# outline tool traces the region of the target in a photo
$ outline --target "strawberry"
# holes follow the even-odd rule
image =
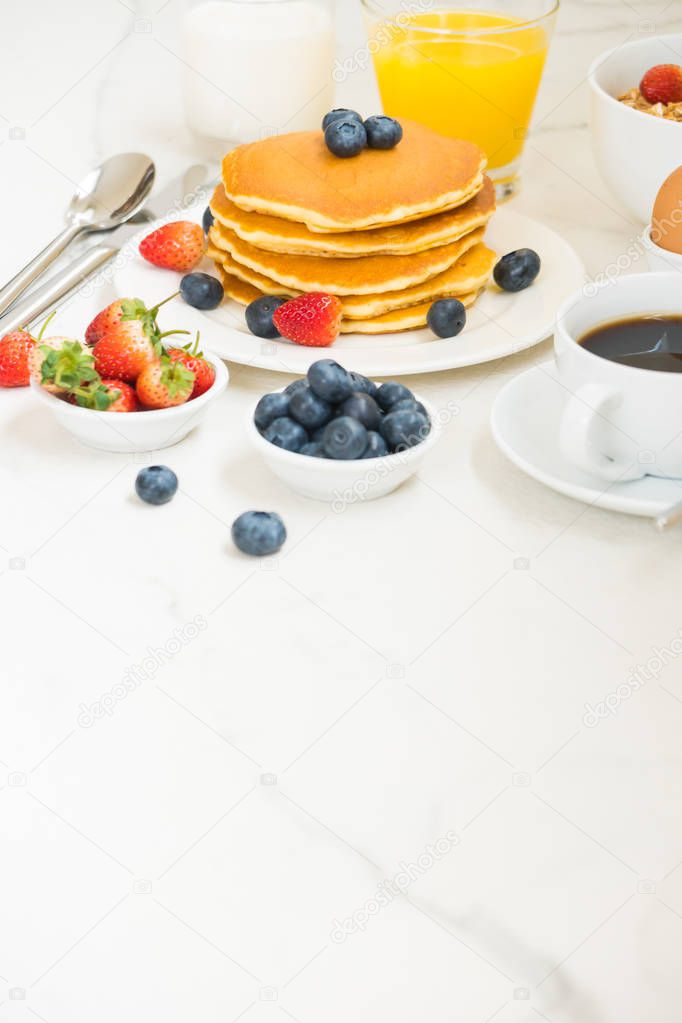
[[[16,330],[4,336],[0,341],[0,387],[18,387],[27,386],[30,380],[29,365],[29,355],[36,343],[32,336],[25,330]]]
[[[173,362],[166,355],[148,364],[137,379],[136,387],[138,399],[143,406],[149,409],[163,409],[181,405],[189,400],[195,384],[195,374],[178,361]]]
[[[139,318],[131,314],[138,309],[141,316],[148,313],[146,306],[138,299],[127,299],[123,298],[115,301],[102,310],[90,323],[85,332],[85,340],[88,345],[94,346],[101,337],[116,326],[124,317],[127,309],[129,314],[128,318]]]
[[[682,66],[671,64],[662,64],[653,67],[644,74],[639,87],[641,93],[648,103],[652,104],[661,103],[665,104],[682,102]]]
[[[68,393],[84,384],[99,380],[92,352],[78,341],[63,337],[46,338],[34,346],[29,355],[29,367],[31,379],[38,383],[51,393],[58,394]]]
[[[74,389],[70,394],[68,401],[81,407],[98,411],[121,412],[135,412],[139,410],[139,406],[135,390],[128,384],[119,380],[97,380],[86,386]]]
[[[115,302],[100,314],[103,318],[100,325],[108,321],[110,325],[97,341],[93,350],[97,370],[103,378],[119,379],[129,382],[134,382],[144,367],[163,353],[162,339],[175,333],[187,333],[173,331],[162,334],[159,330],[156,318],[161,307],[176,296],[174,295],[149,310],[139,299],[120,299],[120,310]],[[98,316],[90,326],[89,331],[97,322]]]
[[[162,226],[144,238],[139,247],[140,254],[148,261],[160,267],[184,273],[194,268],[202,259],[205,248],[205,240],[203,231],[200,225],[187,221],[175,221]]]
[[[25,329],[13,331],[3,337],[0,341],[0,387],[12,387],[27,386],[30,381],[29,355],[38,342],[42,340],[45,329],[56,313],[52,313],[43,324],[37,338],[32,335]]]
[[[276,310],[273,317],[275,326],[280,335],[298,344],[311,347],[327,347],[335,341],[340,331],[342,308],[341,302],[337,297],[319,293],[309,293],[290,300]]]
[[[199,349],[199,333],[193,346],[188,345],[181,348],[169,348],[168,356],[172,362],[180,362],[189,370],[195,374],[195,384],[189,400],[195,399],[210,389],[215,381],[216,375],[214,366],[204,358],[203,354]]]

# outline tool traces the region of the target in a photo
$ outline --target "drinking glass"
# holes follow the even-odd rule
[[[368,50],[372,54],[384,109],[388,115],[416,120],[445,135],[471,140],[481,146],[488,158],[488,173],[494,181],[499,200],[509,197],[515,191],[520,161],[551,38],[559,0],[491,0],[490,8],[484,0],[468,0],[465,7],[446,0],[434,4],[434,0],[362,0],[368,33]]]

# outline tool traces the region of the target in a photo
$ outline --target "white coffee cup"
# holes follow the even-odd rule
[[[579,343],[592,329],[620,320],[655,314],[682,316],[682,286],[679,272],[626,275],[598,286],[589,284],[565,302],[558,314],[555,336],[555,354],[560,380],[566,390],[567,398],[560,429],[560,446],[564,456],[583,471],[607,481],[628,481],[648,475],[669,478],[682,478],[682,374],[638,368],[614,362],[595,354]]]

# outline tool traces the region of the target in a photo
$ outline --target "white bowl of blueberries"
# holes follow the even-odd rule
[[[252,443],[273,473],[303,496],[331,503],[336,511],[358,501],[376,499],[394,491],[417,471],[423,459],[439,439],[440,431],[434,407],[398,382],[376,383],[356,373],[347,370],[331,359],[322,359],[311,365],[306,378],[298,379],[281,391],[264,395],[249,416],[247,428]]]

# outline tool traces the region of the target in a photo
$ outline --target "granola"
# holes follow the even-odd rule
[[[649,103],[644,97],[638,88],[633,88],[619,97],[619,101],[625,105],[648,114],[666,119],[682,122],[682,102],[672,102],[667,104],[660,102],[653,104]]]

